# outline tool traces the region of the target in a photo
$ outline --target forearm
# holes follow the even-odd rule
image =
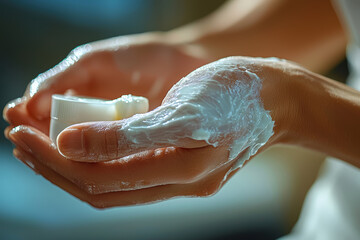
[[[291,60],[299,63],[311,70],[318,72],[326,71],[344,56],[346,40],[345,35],[329,0],[314,1],[310,0],[258,0],[256,1],[231,1],[213,14],[195,23],[170,31],[168,35],[170,40],[175,43],[183,46],[189,51],[205,58],[216,59],[227,56],[234,55],[265,57],[274,56]]]
[[[294,94],[297,100],[292,113],[292,125],[288,127],[288,131],[286,137],[283,142],[302,146],[323,152],[329,155],[336,157],[356,166],[360,168],[360,92],[357,91],[345,85],[315,74],[305,71],[303,76],[297,78],[296,83],[298,91]]]

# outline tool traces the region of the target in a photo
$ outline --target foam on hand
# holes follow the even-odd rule
[[[117,99],[111,100],[107,100],[92,98],[63,95],[54,94],[56,95],[52,95],[51,117],[50,128],[50,138],[56,145],[56,139],[59,133],[67,127],[74,124],[95,121],[113,121],[131,117],[133,115],[147,112],[149,107],[149,103],[147,98],[130,95],[124,95]]]
[[[139,146],[156,146],[162,143],[175,145],[185,138],[190,138],[196,140],[202,140],[215,147],[220,146],[229,146],[229,160],[238,160],[234,168],[242,166],[244,162],[257,152],[269,139],[273,134],[274,123],[268,111],[264,109],[260,96],[262,81],[256,74],[247,69],[237,57],[229,57],[211,63],[197,69],[182,79],[170,89],[161,106],[150,112],[132,117],[122,126],[121,130],[126,136],[133,149]],[[272,58],[265,61],[274,61]]]

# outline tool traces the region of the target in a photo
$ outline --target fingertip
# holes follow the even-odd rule
[[[23,158],[23,156],[17,148],[14,148],[13,150],[13,154],[16,158],[20,160],[20,158]]]
[[[29,166],[29,164],[26,164],[25,157],[23,153],[17,148],[14,148],[13,150],[13,154],[15,158],[19,160]]]
[[[14,110],[25,102],[28,99],[25,97],[20,97],[22,98],[17,98],[7,103],[3,110],[3,119],[8,122],[11,122],[12,118],[11,118],[13,113],[15,112]]]
[[[31,169],[37,174],[39,174],[35,166],[35,165],[31,159],[29,153],[27,153],[17,148],[16,148],[14,149],[13,150],[13,154],[15,157],[15,158],[19,160]]]
[[[32,151],[27,142],[27,138],[25,138],[26,134],[30,132],[31,130],[27,127],[23,125],[19,125],[11,129],[9,133],[9,140],[13,142],[16,146],[20,146],[23,149],[28,152],[32,152]]]
[[[9,136],[11,129],[12,131],[13,126],[9,126],[5,128],[4,133],[5,138],[9,140],[10,139]]]
[[[23,125],[19,125],[13,128],[9,131],[8,135],[10,139],[10,140],[14,140],[14,139],[18,134],[20,132],[24,132],[27,128],[27,127]]]
[[[30,98],[26,106],[28,113],[33,117],[38,120],[43,120],[47,118],[49,118],[50,114],[51,104],[51,97],[54,93],[47,91],[43,91],[37,93]]]
[[[77,159],[84,157],[85,153],[83,136],[83,133],[81,128],[72,127],[68,127],[59,134],[56,140],[59,153],[66,158]]]
[[[44,143],[49,144],[51,141],[44,133],[37,129],[30,126],[24,125],[18,125],[10,130],[8,135],[10,140],[14,142],[25,142],[32,145],[40,143],[36,140],[41,140],[41,142],[46,142]]]
[[[19,125],[11,129],[10,134],[15,135],[13,134],[17,134],[21,132],[22,133],[35,134],[39,134],[34,131],[37,131],[37,130],[29,126],[25,125]],[[37,132],[41,133],[40,132],[40,131]]]

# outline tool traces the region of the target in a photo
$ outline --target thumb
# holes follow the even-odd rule
[[[202,147],[208,145],[205,141],[199,140],[192,138],[194,130],[199,123],[199,116],[185,105],[178,106],[169,105],[165,106],[161,106],[154,110],[145,114],[136,115],[130,118],[118,121],[96,122],[83,123],[70,126],[60,133],[57,139],[57,144],[59,152],[64,156],[76,161],[93,162],[112,160],[140,152],[153,149],[173,146],[185,148],[193,148]]]

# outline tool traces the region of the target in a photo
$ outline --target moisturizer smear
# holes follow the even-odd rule
[[[241,167],[245,161],[257,152],[259,148],[265,144],[273,134],[274,121],[272,121],[269,111],[265,110],[260,98],[260,92],[262,85],[262,81],[257,75],[246,68],[237,57],[229,57],[209,64],[197,69],[179,81],[168,93],[161,106],[150,112],[134,116],[128,119],[119,131],[126,135],[127,141],[132,143],[129,147],[134,148],[147,146],[156,148],[162,144],[167,145],[181,146],[181,140],[188,138],[195,140],[202,140],[215,147],[220,146],[229,146],[229,160],[238,160],[233,168]]]

